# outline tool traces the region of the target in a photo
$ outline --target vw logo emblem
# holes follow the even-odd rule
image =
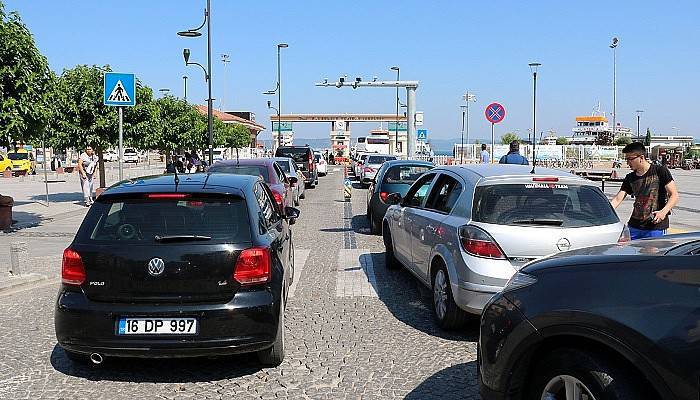
[[[152,276],[157,276],[161,275],[164,271],[164,261],[160,258],[154,258],[149,261],[147,269],[148,273]]]
[[[556,244],[557,247],[559,251],[566,251],[570,249],[571,247],[571,245],[568,239],[564,238],[561,238]]]

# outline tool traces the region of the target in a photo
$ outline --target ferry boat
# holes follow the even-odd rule
[[[600,113],[598,105],[597,112],[595,109],[591,116],[579,116],[575,117],[576,125],[572,130],[573,135],[568,138],[568,144],[573,144],[590,145],[594,144],[599,145],[613,145],[616,139],[613,134],[613,130],[609,123],[608,119],[604,113]],[[632,129],[621,126],[618,122],[615,131],[616,138],[625,137],[632,137]]]

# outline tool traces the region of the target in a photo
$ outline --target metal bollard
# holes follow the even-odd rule
[[[344,187],[344,199],[346,202],[350,201],[352,194],[352,184],[350,180],[346,178],[344,182],[343,189]]]
[[[26,242],[14,242],[10,244],[10,273],[17,276],[22,275],[22,269],[27,261],[28,257],[28,246]]]
[[[602,178],[601,181],[601,189],[604,193],[605,189],[605,178]]]

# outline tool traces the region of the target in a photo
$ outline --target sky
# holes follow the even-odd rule
[[[275,88],[277,77],[277,42],[290,44],[281,54],[282,84],[282,113],[395,113],[395,89],[367,88],[324,88],[313,86],[324,78],[334,81],[341,75],[393,81],[397,74],[388,68],[397,64],[401,69],[401,80],[418,80],[417,111],[423,111],[429,138],[460,140],[462,96],[467,90],[476,94],[477,101],[470,104],[470,139],[490,139],[490,123],[485,120],[484,110],[491,101],[505,105],[507,118],[495,127],[497,137],[512,130],[524,138],[532,127],[533,79],[527,63],[541,62],[537,78],[537,132],[553,130],[560,136],[569,136],[577,115],[590,115],[598,103],[608,117],[613,107],[613,52],[609,47],[612,37],[618,37],[617,60],[617,121],[636,130],[638,109],[641,113],[641,132],[650,127],[655,134],[700,135],[695,114],[700,90],[700,24],[700,2],[564,1],[352,1],[254,1],[212,0],[212,76],[214,107],[219,108],[223,99],[225,110],[252,111],[266,129],[259,138],[270,138],[268,99],[276,106],[277,98],[262,93]],[[133,73],[160,96],[158,89],[169,88],[175,96],[183,96],[183,74],[188,76],[188,101],[205,105],[207,94],[203,71],[195,66],[184,66],[182,48],[191,48],[191,60],[206,64],[206,38],[180,38],[175,32],[198,27],[204,19],[205,0],[4,0],[6,11],[17,11],[33,34],[38,47],[56,72],[82,64],[110,65],[114,71]],[[296,137],[328,138],[330,123],[296,123],[294,129]],[[351,124],[353,137],[363,136],[378,124]],[[224,67],[220,54],[229,54],[231,62]]]

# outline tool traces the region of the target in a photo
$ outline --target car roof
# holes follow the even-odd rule
[[[224,160],[216,161],[218,162],[211,167],[218,166],[228,166],[243,165],[266,166],[271,166],[276,160],[269,158],[251,158],[253,159]]]
[[[534,175],[531,172],[533,167],[526,165],[498,164],[472,164],[468,165],[442,166],[436,168],[436,170],[446,170],[451,171],[465,178],[473,177],[474,174],[479,178],[486,180],[495,180],[519,178],[525,178],[542,177],[556,177],[567,178],[567,180],[577,180],[584,184],[594,185],[594,182],[562,170],[540,167],[536,167]]]
[[[245,193],[251,190],[253,186],[260,178],[255,176],[211,173],[198,173],[194,174],[178,174],[179,183],[175,184],[175,174],[147,176],[121,181],[108,188],[101,196],[106,198],[133,194],[152,193],[173,193],[184,192],[188,193],[231,194],[243,197]]]
[[[387,161],[383,164],[387,166],[387,168],[390,167],[398,165],[408,165],[425,166],[434,167],[434,164],[430,162],[426,161],[416,160],[404,160],[399,159],[395,160],[391,160]]]

